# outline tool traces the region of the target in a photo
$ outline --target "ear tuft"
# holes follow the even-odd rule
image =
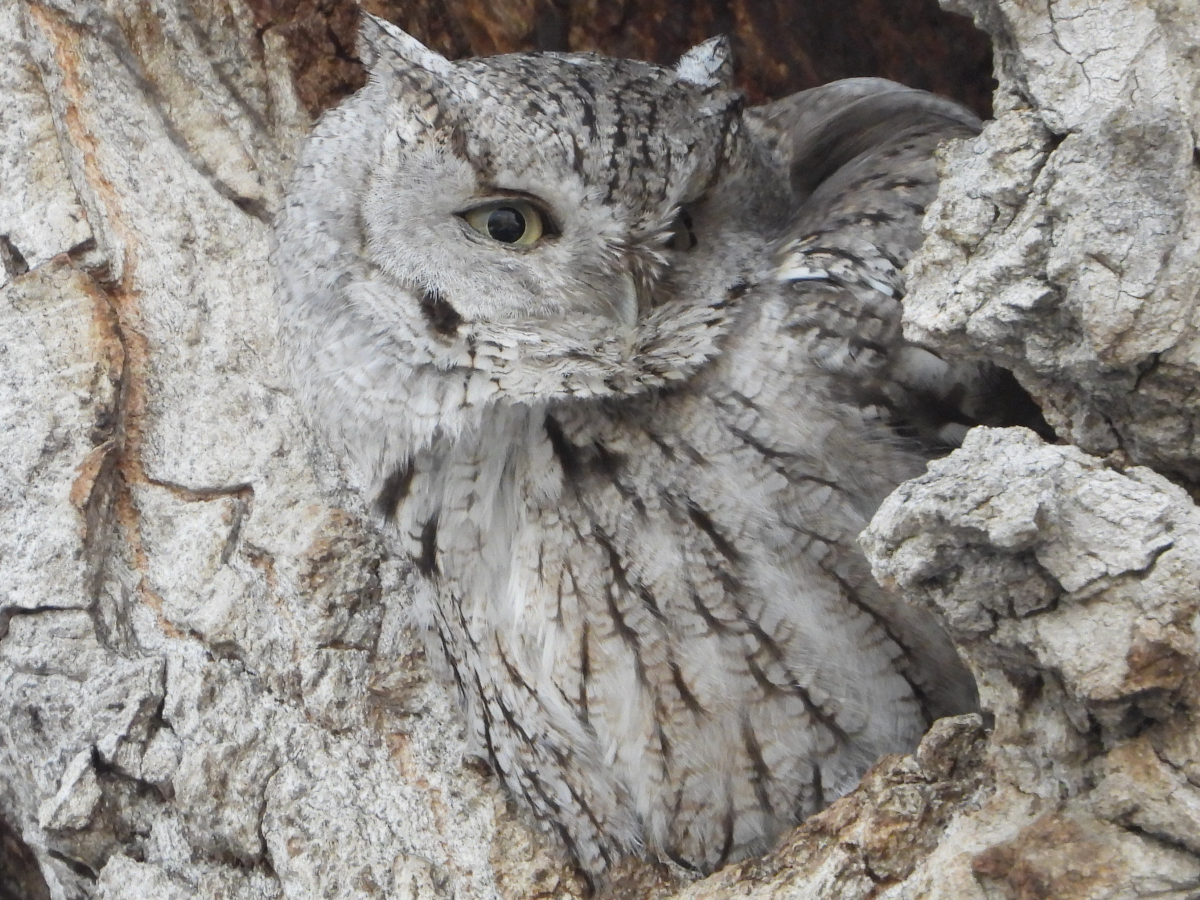
[[[374,71],[380,64],[392,69],[410,69],[416,67],[441,76],[449,75],[454,69],[453,64],[443,56],[425,46],[416,39],[391,23],[362,10],[360,16],[357,50],[360,59],[368,69]]]
[[[690,49],[680,58],[675,67],[676,74],[679,79],[705,89],[732,89],[733,75],[732,54],[729,39],[724,35],[718,35]]]

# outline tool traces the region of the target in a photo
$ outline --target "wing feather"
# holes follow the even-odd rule
[[[904,268],[922,242],[921,221],[938,188],[935,152],[942,142],[977,135],[981,123],[973,114],[951,101],[881,79],[846,79],[787,98],[757,110],[759,128],[788,170],[798,207],[775,251],[773,276],[795,307],[794,318],[818,331],[812,351],[824,370],[839,380],[840,396],[883,418],[896,432],[918,441],[931,454],[956,446],[971,425],[1026,425],[1049,439],[1053,437],[1038,408],[1008,372],[984,361],[944,360],[933,350],[905,340],[901,332]]]

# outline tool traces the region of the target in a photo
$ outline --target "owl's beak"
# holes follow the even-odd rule
[[[646,279],[640,278],[634,267],[627,265],[612,266],[602,277],[589,281],[590,293],[586,302],[592,311],[602,315],[632,332],[639,320],[640,315],[653,305]]]
[[[631,327],[636,324],[641,306],[637,281],[632,273],[624,271],[616,280],[612,303],[614,317],[621,323]]]

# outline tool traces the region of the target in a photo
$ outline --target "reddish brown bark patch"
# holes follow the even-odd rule
[[[399,25],[436,50],[452,58],[532,50],[591,51],[670,64],[692,45],[718,33],[731,34],[735,44],[738,82],[754,104],[847,76],[881,76],[958,99],[986,118],[990,114],[993,83],[990,41],[965,18],[941,11],[935,0],[842,0],[836,3],[783,0],[698,0],[689,4],[670,0],[511,0],[498,4],[476,0],[363,0],[363,7]],[[260,29],[276,28],[288,43],[301,99],[314,116],[361,86],[365,78],[353,48],[358,10],[353,0],[249,0]]]

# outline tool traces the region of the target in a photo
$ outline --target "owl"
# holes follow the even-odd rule
[[[874,583],[855,539],[885,496],[976,422],[1020,415],[1005,374],[974,363],[947,361],[901,337],[902,268],[920,243],[920,220],[937,187],[933,155],[940,141],[976,133],[978,119],[952,102],[875,78],[842,81],[754,109],[732,87],[728,43],[716,38],[691,49],[671,68],[590,54],[521,54],[451,62],[388,23],[364,14],[359,45],[369,84],[320,120],[302,153],[274,232],[282,343],[310,421],[357,475],[415,573],[414,614],[462,703],[471,738],[509,794],[551,828],[585,872],[601,873],[622,854],[643,854],[703,872],[766,849],[781,831],[848,791],[880,754],[911,750],[933,718],[975,709],[975,686],[932,614],[903,604]]]

